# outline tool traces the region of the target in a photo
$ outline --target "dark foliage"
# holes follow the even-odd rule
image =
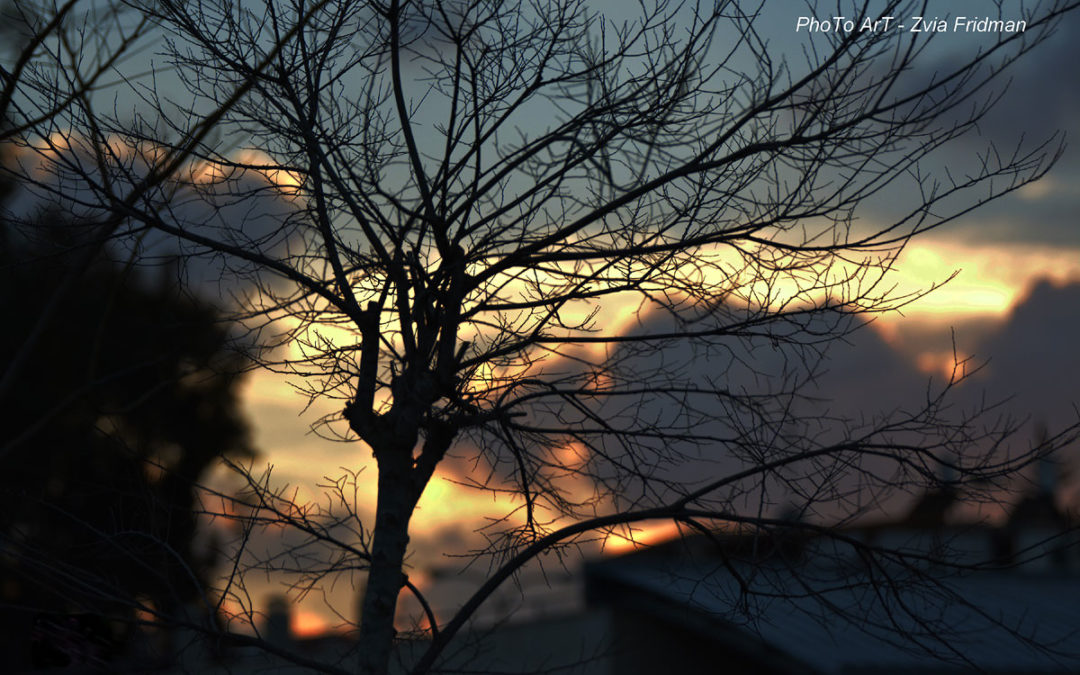
[[[134,631],[137,601],[167,617],[184,606],[205,604],[204,581],[216,561],[215,543],[199,535],[195,486],[219,457],[251,455],[247,429],[237,402],[239,359],[225,350],[230,341],[228,328],[208,305],[179,293],[166,268],[155,282],[137,277],[130,269],[101,261],[93,263],[76,289],[60,296],[61,305],[52,326],[40,336],[3,406],[5,421],[0,434],[4,470],[0,479],[0,540],[5,652],[22,654],[31,648],[26,631],[34,630],[33,651],[42,665],[81,661],[80,649],[99,659]],[[9,233],[0,271],[0,315],[10,319],[0,338],[5,354],[27,341],[30,324],[17,318],[34,315],[49,298],[82,246],[66,237],[61,214],[29,233]],[[55,627],[94,626],[94,641],[61,639]]]

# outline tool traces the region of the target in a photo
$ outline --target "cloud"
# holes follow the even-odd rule
[[[813,344],[812,336],[839,328],[818,319],[807,324],[800,342],[786,343],[783,338],[797,335],[792,327],[782,328],[776,341],[767,336],[711,342],[684,340],[651,347],[625,347],[618,355],[617,375],[647,385],[690,385],[743,395],[758,402],[760,417],[716,394],[677,399],[661,394],[610,400],[597,404],[605,423],[630,429],[667,425],[677,430],[671,438],[596,442],[596,448],[608,456],[608,466],[595,468],[595,481],[620,491],[626,501],[658,502],[674,493],[663,482],[696,485],[739,470],[773,453],[835,441],[883,419],[901,417],[918,410],[932,393],[940,391],[947,381],[954,354],[949,324],[934,323],[920,336],[915,328],[888,333],[853,320],[850,333],[825,345]],[[951,394],[953,419],[996,402],[1004,403],[978,424],[995,425],[998,413],[1033,423],[1008,440],[1016,450],[1027,450],[1039,424],[1055,431],[1075,422],[1080,394],[1080,351],[1075,348],[1080,330],[1080,284],[1040,282],[1011,311],[992,320],[980,318],[961,323],[955,356],[961,360],[973,355],[969,370],[988,360],[985,367]],[[643,316],[634,333],[692,330],[702,325],[682,324],[668,315],[655,312]],[[727,490],[737,508],[748,508],[763,497],[759,487],[749,484]],[[780,485],[772,485],[773,494],[765,496],[769,508],[779,508],[785,498]],[[644,476],[619,478],[609,461],[641,471]],[[919,344],[909,349],[905,339],[918,334]],[[984,442],[974,449],[988,452],[991,446]],[[879,465],[863,465],[865,470],[878,470]],[[935,356],[930,368],[923,357]],[[790,488],[800,480],[791,476]]]
[[[583,403],[591,407],[597,419],[574,418],[573,410],[534,416],[539,426],[590,427],[606,432],[578,434],[575,439],[590,462],[584,466],[596,490],[610,494],[619,508],[642,507],[664,503],[677,494],[765,462],[820,448],[866,430],[886,417],[903,415],[925,402],[928,378],[859,319],[827,314],[808,318],[796,316],[748,334],[706,339],[670,339],[652,343],[624,345],[611,354],[611,379],[597,386],[632,391],[631,395],[583,397]],[[821,460],[801,461],[764,476],[759,473],[716,490],[714,504],[728,511],[776,513],[792,502],[813,503],[812,512],[833,517],[852,506],[840,504],[839,495],[862,478],[845,463],[862,464],[864,469],[877,470],[861,458],[847,457],[840,461]],[[686,333],[739,321],[746,311],[725,305],[694,321],[661,311],[644,312],[632,330],[633,334]],[[606,433],[613,429],[625,432],[623,436]]]
[[[1023,58],[1004,75],[1009,78],[1009,89],[1002,101],[985,119],[981,130],[988,136],[1002,138],[1016,137],[1022,133],[1041,134],[1059,129],[1066,131],[1071,135],[1080,130],[1080,119],[1075,114],[1080,105],[1080,90],[1067,84],[1075,77],[1077,65],[1080,61],[1080,43],[1074,37],[1080,30],[1080,13],[1073,11],[1062,18],[1055,32],[1041,45]],[[1076,153],[1071,153],[1071,166],[1076,167]]]
[[[257,266],[166,231],[170,228],[273,259],[287,260],[308,235],[302,203],[296,194],[297,177],[283,170],[265,169],[276,164],[264,154],[246,150],[228,160],[233,166],[200,162],[188,164],[137,202],[135,208],[160,221],[161,229],[132,218],[113,232],[104,253],[123,265],[130,261],[140,268],[168,267],[182,276],[188,290],[230,308],[230,296],[253,290],[252,282],[280,284],[272,275],[260,274]],[[20,176],[18,188],[2,207],[5,223],[15,235],[13,241],[38,238],[42,222],[67,230],[64,240],[75,245],[90,243],[101,234],[99,224],[110,217],[111,202],[102,192],[107,184],[119,203],[149,175],[152,159],[165,153],[161,147],[128,144],[118,139],[109,139],[110,156],[109,179],[105,180],[88,142],[75,134],[62,135],[57,133],[32,146],[23,146],[11,161],[11,171]]]
[[[985,372],[978,382],[988,390],[1002,396],[1014,396],[1011,406],[1020,416],[1031,418],[1034,423],[1046,425],[1052,430],[1074,422],[1077,418],[1076,406],[1080,403],[1080,351],[1076,348],[1080,339],[1080,284],[1057,284],[1044,281],[1035,285],[1024,300],[1015,307],[1007,321],[978,341],[978,353],[989,359]]]
[[[1005,157],[1022,144],[1030,148],[1058,133],[1063,133],[1065,139],[1075,139],[1080,130],[1080,89],[1069,84],[1077,79],[1080,66],[1080,42],[1072,38],[1080,31],[1080,12],[1073,11],[1062,18],[1058,28],[1047,40],[1007,69],[992,90],[1003,95],[979,123],[976,133],[947,148],[946,155],[962,166],[977,153],[984,153],[990,142]],[[1063,153],[1049,174],[1039,182],[966,216],[948,230],[954,234],[964,234],[983,242],[1022,242],[1080,246],[1080,229],[1076,214],[1080,211],[1080,150],[1072,143],[1065,146]]]

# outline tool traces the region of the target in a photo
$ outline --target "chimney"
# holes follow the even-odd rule
[[[1049,456],[1044,456],[1039,459],[1037,466],[1038,489],[1040,494],[1053,497],[1056,491],[1058,469],[1057,462]]]
[[[292,636],[290,623],[291,617],[291,609],[287,597],[283,595],[275,595],[270,597],[267,603],[266,616],[263,628],[264,637],[270,644],[281,647],[288,647],[292,642]]]

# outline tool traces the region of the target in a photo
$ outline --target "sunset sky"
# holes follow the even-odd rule
[[[878,316],[870,325],[830,349],[828,373],[816,384],[838,410],[853,415],[886,411],[948,378],[958,358],[986,366],[961,392],[961,405],[985,395],[993,401],[1012,397],[1007,405],[1015,416],[1032,420],[1016,442],[1026,444],[1039,425],[1057,429],[1076,420],[1080,392],[1080,137],[1080,12],[1073,11],[1047,43],[1015,64],[1000,82],[1003,97],[974,134],[950,146],[943,164],[965,168],[992,143],[1005,156],[1021,141],[1034,142],[1063,132],[1067,145],[1049,175],[964,216],[945,227],[916,238],[905,249],[888,279],[897,297],[920,294],[956,275],[950,282],[893,313]],[[361,444],[329,441],[310,430],[318,419],[341,412],[341,401],[307,401],[286,377],[257,369],[243,383],[243,400],[259,453],[253,472],[272,466],[273,484],[294,490],[298,501],[325,502],[325,484],[347,473],[355,474],[362,508],[371,508],[377,478],[369,450]],[[411,578],[422,588],[430,588],[434,577],[461,563],[445,556],[466,554],[483,540],[476,530],[520,506],[513,498],[459,485],[471,469],[466,457],[448,461],[424,493],[411,527],[413,552]],[[338,622],[327,602],[352,619],[355,590],[346,584],[306,598],[297,611],[297,629],[314,633]],[[812,36],[791,37],[799,3],[771,3],[761,20],[763,33],[782,44],[793,63]],[[658,318],[629,300],[599,306],[598,323],[626,331]],[[978,43],[979,37],[943,35],[921,64],[928,74]],[[282,171],[266,177],[282,189],[259,215],[269,223],[287,211],[297,178]],[[861,215],[871,226],[887,219],[919,197],[894,190]],[[1080,462],[1075,449],[1060,461],[1067,469],[1059,497],[1063,505],[1080,506]],[[482,564],[434,600],[438,613],[487,569]],[[669,523],[645,523],[633,537],[646,544],[678,534]],[[629,551],[634,543],[615,535],[587,546],[592,554]],[[944,12],[978,14],[988,3],[930,3]],[[213,205],[216,219],[245,218],[248,206]],[[281,579],[254,582],[255,602],[283,588]],[[201,284],[220,275],[212,262],[194,281]],[[231,489],[237,485],[222,474],[213,483]],[[270,536],[256,545],[275,546]],[[596,2],[599,9],[618,5]]]
[[[1080,17],[1074,12],[1050,41],[1011,70],[1008,91],[974,136],[953,149],[962,163],[992,140],[1000,148],[1009,148],[1023,137],[1030,139],[1062,131],[1070,144],[1048,177],[983,207],[945,228],[914,240],[905,250],[891,278],[898,294],[921,292],[957,273],[954,280],[897,312],[879,317],[872,325],[832,351],[833,365],[826,385],[842,406],[892,405],[896,392],[919,393],[931,377],[940,382],[954,366],[954,350],[960,359],[971,356],[988,365],[966,391],[986,391],[991,398],[1015,397],[1009,404],[1016,415],[1053,428],[1075,419],[1073,404],[1080,399],[1080,245],[1080,105]],[[335,408],[321,403],[300,414],[304,401],[279,376],[257,371],[248,378],[244,395],[263,463],[273,464],[275,480],[296,486],[301,495],[317,498],[322,477],[339,473],[337,466],[359,467],[371,459],[359,446],[328,442],[311,433],[307,425]],[[445,472],[428,487],[412,526],[417,577],[423,581],[427,567],[455,564],[440,557],[447,551],[463,553],[475,539],[472,531],[513,507],[511,502],[454,484]],[[671,524],[643,524],[639,536],[643,542],[674,535]],[[301,611],[317,627],[334,621],[310,598]],[[608,307],[603,313],[628,324],[648,318],[633,315],[633,307]],[[1078,504],[1075,478],[1068,480],[1060,496],[1063,503]],[[373,495],[375,471],[370,466],[358,480]],[[608,550],[622,551],[632,544],[612,538]],[[1062,460],[1076,477],[1076,453]]]

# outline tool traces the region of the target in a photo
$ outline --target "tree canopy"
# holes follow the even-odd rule
[[[264,340],[251,356],[259,366],[287,374],[313,400],[336,399],[341,411],[320,421],[319,431],[358,443],[355,463],[372,454],[379,479],[373,514],[356,507],[341,493],[332,514],[304,509],[252,476],[246,507],[309,538],[294,550],[316,585],[338,570],[366,573],[358,656],[361,673],[386,673],[396,632],[394,621],[401,589],[421,594],[406,574],[410,517],[435,472],[455,452],[473,462],[465,483],[517,497],[512,513],[496,514],[486,552],[505,563],[443,627],[428,611],[432,644],[415,669],[428,669],[490,591],[536,554],[645,518],[669,518],[699,528],[728,526],[774,530],[779,506],[846,519],[864,513],[896,491],[936,484],[947,471],[957,483],[986,486],[1071,439],[1072,428],[1012,455],[1002,451],[1013,425],[948,412],[948,395],[965,370],[892,415],[844,418],[805,404],[824,349],[876,314],[898,309],[915,297],[895,294],[888,275],[906,243],[1044,175],[1063,147],[1053,132],[1005,151],[989,143],[958,168],[948,167],[944,150],[971,138],[999,94],[1004,70],[1040,43],[1076,3],[1048,2],[1021,8],[1026,30],[995,35],[956,58],[940,59],[935,35],[894,30],[772,35],[758,3],[641,3],[632,14],[575,0],[436,2],[158,0],[110,4],[79,17],[107,16],[117,44],[136,44],[149,27],[165,36],[147,75],[120,77],[108,102],[91,88],[107,59],[79,59],[96,38],[60,21],[27,55],[25,69],[8,73],[17,173],[29,178],[37,195],[58,197],[83,226],[83,247],[141,264],[179,254],[181,276],[193,287],[214,276],[230,297],[219,306]],[[841,9],[859,25],[918,11],[918,2],[849,2]],[[328,551],[317,565],[308,556],[309,544]],[[28,337],[14,351],[40,350]],[[31,322],[56,321],[53,309]]]

